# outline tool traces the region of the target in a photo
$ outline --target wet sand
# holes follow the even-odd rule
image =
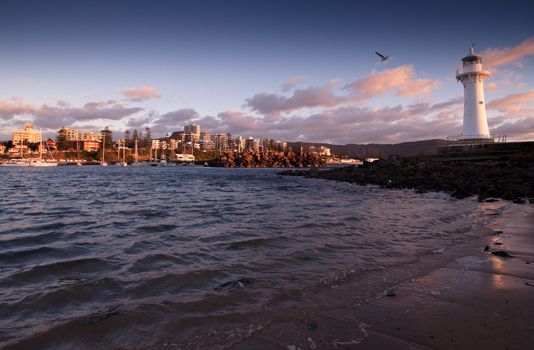
[[[349,308],[325,310],[297,321],[272,323],[242,342],[234,345],[232,349],[470,349],[534,349],[534,206],[512,204],[496,219],[486,226],[496,234],[482,238],[480,254],[461,258],[424,276],[410,281],[366,303]],[[510,254],[511,258],[495,256],[491,252],[504,251]],[[489,251],[483,251],[484,245],[489,246]]]

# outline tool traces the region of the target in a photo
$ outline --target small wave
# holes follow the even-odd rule
[[[177,228],[177,226],[176,225],[166,224],[156,224],[154,225],[147,225],[139,226],[138,225],[137,230],[141,232],[152,233],[171,231]]]
[[[227,245],[227,249],[232,250],[244,249],[251,248],[258,248],[263,247],[270,246],[278,240],[282,238],[280,237],[277,237],[273,238],[256,238],[244,240],[236,241],[231,243]]]
[[[88,273],[97,274],[100,272],[111,268],[111,265],[102,259],[94,258],[83,258],[79,259],[55,262],[50,264],[36,266],[27,270],[14,274],[8,277],[1,283],[8,287],[15,285],[24,284],[34,280],[45,279],[49,279],[54,276],[62,275]]]
[[[126,289],[122,295],[127,295],[132,298],[143,298],[164,295],[173,295],[177,296],[188,291],[201,290],[207,290],[210,286],[213,280],[226,277],[223,272],[215,270],[197,270],[195,271],[190,271],[179,274],[167,274],[152,278],[147,277],[142,280],[135,282],[133,286]]]
[[[59,248],[45,247],[38,247],[40,248],[28,249],[26,250],[10,251],[0,254],[0,265],[12,265],[23,264],[27,265],[36,260],[41,259],[46,259],[51,260],[66,257],[73,254],[74,252]]]
[[[138,260],[130,267],[128,271],[135,273],[152,271],[156,270],[160,270],[171,267],[176,266],[180,266],[187,265],[188,261],[171,255],[159,254],[155,254],[146,256]]]
[[[17,248],[27,246],[33,246],[38,245],[49,244],[58,240],[61,239],[62,235],[56,232],[51,232],[49,233],[24,236],[18,236],[10,235],[10,236],[0,240],[2,248]]]

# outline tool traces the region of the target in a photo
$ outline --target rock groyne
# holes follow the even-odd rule
[[[324,179],[357,183],[361,185],[373,184],[388,188],[409,188],[424,192],[433,191],[449,192],[453,197],[462,198],[477,195],[480,201],[501,198],[523,204],[527,199],[534,204],[534,151],[506,156],[496,159],[474,158],[470,159],[445,158],[438,156],[392,158],[371,163],[366,163],[359,167],[351,166],[321,171],[284,171],[280,175],[293,175]]]

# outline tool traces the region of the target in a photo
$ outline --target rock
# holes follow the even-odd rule
[[[396,295],[395,291],[393,290],[389,290],[385,292],[385,296],[388,297],[395,297]]]
[[[317,323],[313,322],[311,322],[307,324],[307,329],[310,331],[315,331],[318,327]]]
[[[492,252],[492,256],[493,255],[500,257],[507,258],[512,258],[512,256],[508,253],[504,251],[496,251]]]
[[[493,202],[497,202],[499,200],[495,198],[488,198],[484,200],[485,202],[489,203]]]
[[[502,196],[503,199],[510,200],[514,199],[515,196],[514,196],[513,192],[509,191],[506,191]]]
[[[484,249],[484,252],[486,252],[490,250],[489,246],[486,245]]]

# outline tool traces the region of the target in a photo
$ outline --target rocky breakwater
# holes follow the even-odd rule
[[[231,167],[261,168],[268,167],[320,167],[325,165],[325,162],[322,157],[316,154],[307,152],[298,153],[290,151],[269,151],[267,152],[230,152],[222,154],[219,159],[209,162],[210,166]]]
[[[372,184],[388,188],[409,188],[424,192],[433,191],[440,191],[450,193],[453,197],[462,198],[477,195],[480,201],[490,201],[494,198],[501,198],[519,203],[525,203],[528,198],[530,203],[534,203],[534,152],[529,152],[493,159],[476,158],[470,159],[445,158],[437,156],[392,158],[371,163],[365,163],[359,167],[352,166],[332,169],[325,171],[284,171],[280,175],[293,175],[332,180],[351,182],[363,185]]]

